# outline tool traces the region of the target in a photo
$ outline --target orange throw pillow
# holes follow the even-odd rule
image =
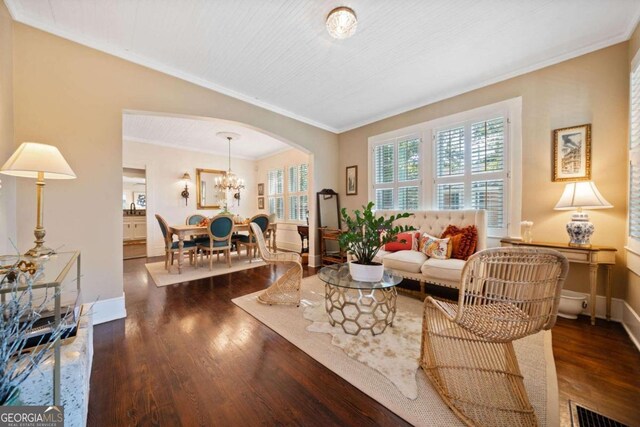
[[[473,225],[462,228],[460,228],[454,225],[449,225],[442,234],[441,238],[450,237],[453,248],[451,257],[457,259],[466,260],[475,252],[478,238],[477,232],[477,228]]]

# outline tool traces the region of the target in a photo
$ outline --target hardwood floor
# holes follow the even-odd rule
[[[88,426],[165,425],[169,426],[216,425],[407,425],[404,421],[339,377],[233,304],[230,299],[267,287],[276,271],[263,267],[158,289],[148,278],[144,266],[145,258],[124,261],[127,318],[96,326],[94,332],[94,356],[88,419]],[[640,355],[618,323],[599,322],[594,328],[584,319],[577,321],[560,320],[554,331],[554,350],[559,378],[562,425],[569,425],[567,398],[612,416],[632,426],[640,424]],[[305,269],[305,275],[314,274],[315,269]]]

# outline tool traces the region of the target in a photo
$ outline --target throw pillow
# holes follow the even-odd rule
[[[411,250],[413,246],[414,237],[413,233],[399,233],[393,241],[388,243],[384,245],[384,250],[390,252],[394,252],[402,250]]]
[[[452,249],[450,238],[439,239],[428,234],[424,233],[421,238],[419,247],[421,252],[422,252],[429,257],[442,260],[450,258]]]
[[[471,225],[463,228],[460,228],[454,225],[449,225],[442,234],[440,238],[444,238],[448,237],[451,238],[453,247],[452,250],[452,258],[466,260],[476,251],[477,241],[478,240],[477,229],[475,225]]]

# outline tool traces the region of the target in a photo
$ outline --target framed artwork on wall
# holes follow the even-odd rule
[[[258,196],[263,196],[264,194],[264,183],[258,183]]]
[[[264,197],[258,197],[258,209],[264,209],[265,204],[264,203]]]
[[[591,124],[585,124],[579,126],[557,129],[553,131],[553,182],[591,180]]]
[[[358,180],[357,173],[357,165],[355,165],[346,167],[346,195],[357,195]]]

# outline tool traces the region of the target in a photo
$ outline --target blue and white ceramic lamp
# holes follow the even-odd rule
[[[570,239],[569,246],[590,247],[591,245],[590,239],[595,229],[594,225],[589,220],[588,213],[582,211],[585,209],[604,209],[613,207],[601,194],[595,185],[592,181],[583,181],[579,182],[572,182],[567,184],[561,197],[554,209],[557,210],[576,210],[567,224],[566,229]]]

